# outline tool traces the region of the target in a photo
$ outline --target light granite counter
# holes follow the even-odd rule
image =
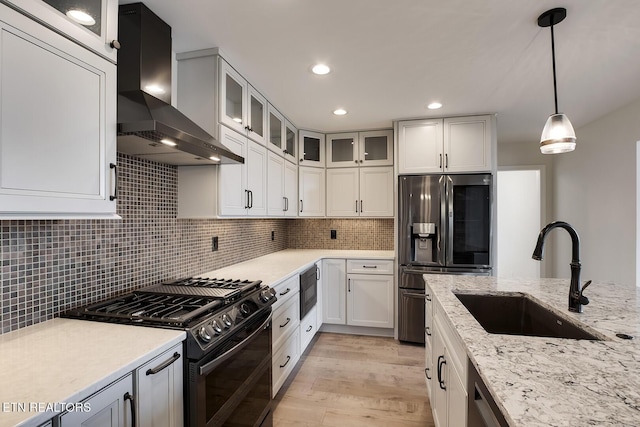
[[[335,250],[313,249],[287,249],[223,268],[198,275],[204,277],[228,278],[254,280],[262,280],[263,284],[272,286],[325,258],[358,259],[394,259],[394,251],[368,250]]]
[[[57,318],[12,332],[0,335],[0,426],[36,426],[57,414],[49,412],[28,411],[30,404],[49,404],[76,403],[130,372],[143,363],[184,340],[186,336],[184,331],[153,328],[145,328],[107,323]],[[19,404],[26,404],[27,411],[19,411]]]
[[[581,314],[568,312],[569,279],[520,280],[470,276],[428,275],[425,279],[466,347],[466,351],[511,426],[640,426],[640,301],[636,287],[601,283],[593,283],[584,293],[591,300]],[[525,292],[562,315],[577,321],[590,331],[599,333],[605,340],[597,341],[502,335],[487,333],[453,294],[454,290],[487,292]],[[634,336],[633,341],[616,338],[616,332]]]

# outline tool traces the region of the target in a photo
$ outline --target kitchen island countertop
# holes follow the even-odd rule
[[[569,279],[504,279],[491,277],[454,276],[448,275],[424,275],[435,297],[466,348],[467,353],[511,426],[640,426],[640,303],[637,287],[594,282],[584,293],[591,301],[580,314],[568,312]],[[568,317],[607,338],[601,341],[579,340],[493,334],[487,333],[454,295],[455,290],[483,293],[502,292],[527,293],[560,314]],[[632,341],[615,337],[618,332],[636,337]]]

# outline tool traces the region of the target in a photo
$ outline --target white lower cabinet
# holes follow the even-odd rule
[[[438,312],[441,308],[435,307],[432,338],[433,348],[433,365],[434,371],[432,379],[432,390],[431,403],[435,425],[439,427],[449,427],[465,426],[467,422],[467,399],[466,382],[467,374],[466,370],[468,361],[466,353],[455,332],[442,314]]]
[[[182,427],[184,422],[183,395],[183,366],[184,362],[182,348],[180,344],[162,354],[136,369],[136,387],[138,423],[138,427]]]
[[[276,395],[299,359],[300,353],[300,309],[299,276],[297,273],[282,281],[273,285],[277,300],[272,307],[273,312],[272,318],[272,397]]]
[[[300,354],[302,355],[311,341],[317,331],[316,306],[307,313],[307,314],[300,322]]]
[[[282,347],[278,351],[273,354],[272,367],[272,383],[273,391],[272,395],[275,396],[293,369],[299,359],[299,329],[295,328],[293,332]]]
[[[280,349],[290,336],[292,331],[298,327],[300,323],[299,318],[299,309],[300,305],[299,296],[299,292],[295,296],[287,300],[283,306],[274,313],[272,324],[272,349]]]
[[[393,260],[359,260],[325,259],[324,263],[323,297],[323,323],[334,324],[380,328],[394,328],[394,287]]]
[[[116,382],[106,387],[97,393],[82,402],[83,407],[90,409],[86,411],[73,411],[62,414],[59,419],[59,427],[125,427],[132,426],[132,412],[134,400],[132,374],[129,374]]]
[[[433,332],[433,294],[431,289],[428,284],[425,283],[425,361],[425,379],[427,390],[427,394],[430,399],[432,398],[434,380],[433,379],[434,370],[433,367],[433,338],[432,340]]]

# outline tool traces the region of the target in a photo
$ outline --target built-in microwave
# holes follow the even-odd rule
[[[318,275],[317,267],[314,265],[300,274],[300,319],[302,320],[306,315],[317,303],[317,273]]]

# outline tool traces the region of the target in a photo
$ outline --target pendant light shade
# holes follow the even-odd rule
[[[543,154],[555,154],[573,151],[576,145],[576,139],[575,132],[571,123],[565,114],[552,114],[547,120],[543,130],[540,142],[540,149]]]
[[[540,149],[543,154],[555,154],[573,151],[576,145],[576,139],[575,132],[571,123],[566,115],[558,112],[555,54],[554,25],[563,21],[566,16],[566,9],[562,8],[557,8],[546,11],[538,17],[538,25],[541,27],[551,27],[551,36],[552,58],[554,90],[555,112],[547,120],[542,132],[540,143]]]

